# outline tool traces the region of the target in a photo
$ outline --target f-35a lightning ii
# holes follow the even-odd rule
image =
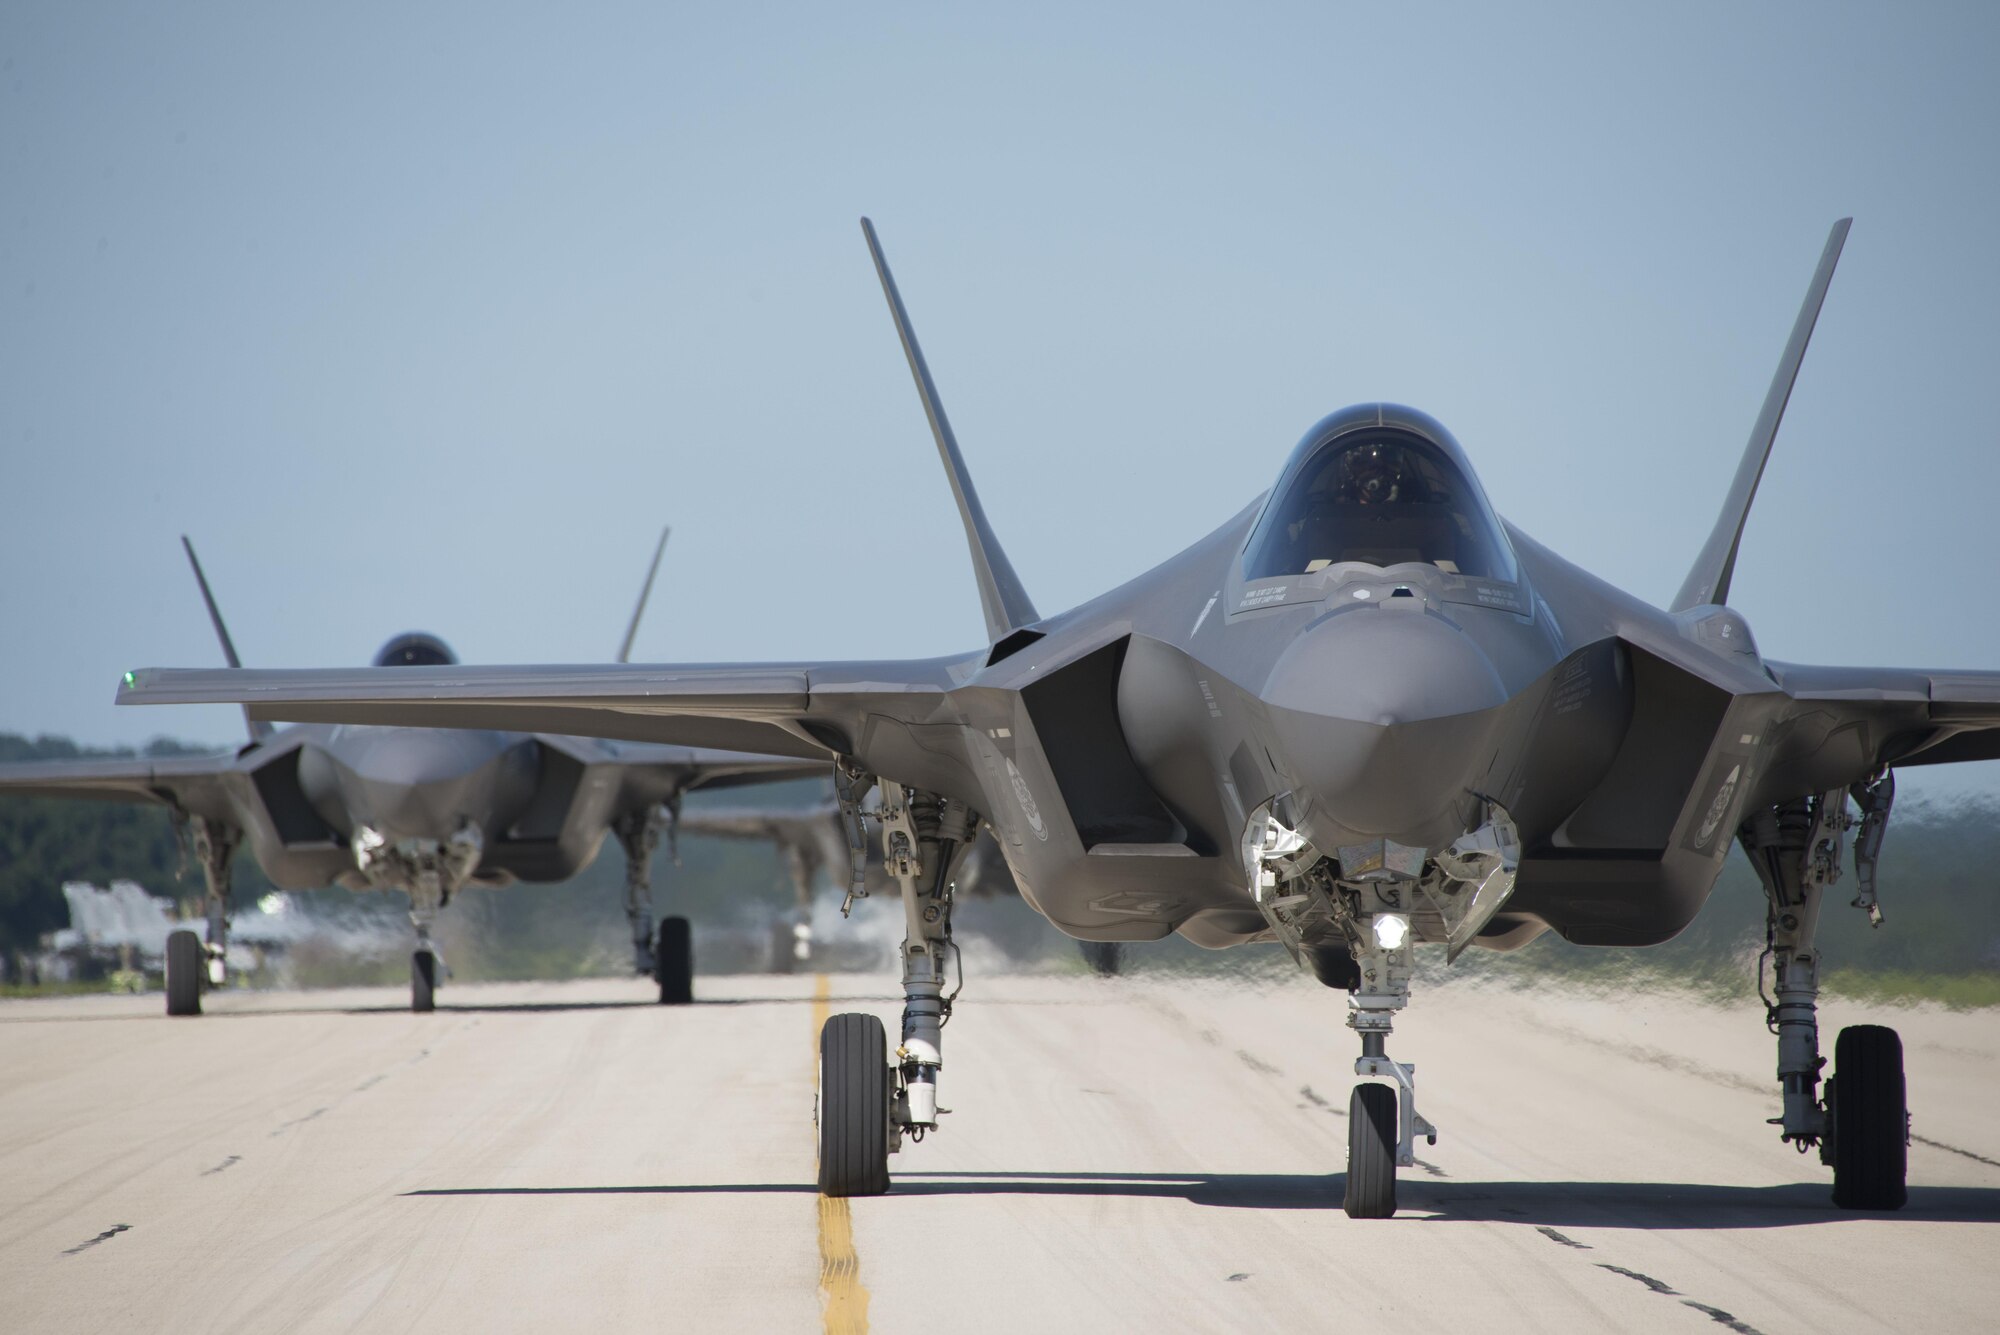
[[[231,860],[246,839],[268,879],[284,890],[332,885],[406,892],[416,937],[411,974],[413,1011],[431,1011],[442,970],[431,930],[436,915],[463,887],[566,880],[593,860],[607,832],[615,833],[626,854],[626,902],[637,972],[655,974],[663,1004],[691,1001],[692,955],[688,920],[669,916],[653,927],[650,862],[663,832],[669,833],[683,795],[691,789],[823,773],[820,765],[668,744],[636,744],[523,732],[306,725],[276,732],[268,722],[252,720],[249,744],[232,756],[42,762],[0,766],[0,794],[163,804],[183,831],[205,876],[206,940],[190,929],[173,932],[166,949],[167,1014],[198,1015],[202,988],[225,984]],[[457,659],[436,636],[407,632],[384,645],[369,671],[452,668]],[[192,546],[182,540],[227,663],[241,664]],[[618,658],[626,662],[667,538],[663,532]]]
[[[868,857],[870,842],[865,828],[851,821],[841,801],[829,794],[815,801],[777,805],[703,806],[682,812],[677,826],[681,833],[767,844],[777,852],[791,882],[795,897],[793,913],[774,922],[769,960],[772,973],[788,973],[810,965],[814,957],[812,908],[822,870],[844,895],[843,914],[855,898],[897,890],[880,856]],[[983,830],[956,870],[954,881],[957,898],[997,897],[1018,894],[991,833]],[[1079,941],[1083,960],[1101,977],[1119,974],[1123,957],[1119,941]],[[863,820],[879,820],[879,803],[872,794],[858,813]]]
[[[1667,610],[1614,590],[1495,516],[1458,441],[1425,413],[1377,402],[1335,412],[1306,431],[1267,494],[1163,565],[1063,615],[1038,614],[990,528],[871,226],[863,227],[967,531],[990,639],[981,650],[932,660],[727,666],[415,669],[405,673],[146,671],[128,675],[120,699],[136,703],[245,701],[255,718],[539,729],[782,753],[834,761],[846,803],[879,783],[885,853],[907,910],[902,1037],[892,1068],[877,1020],[840,1014],[823,1029],[818,1116],[820,1188],[835,1195],[886,1191],[890,1151],[935,1129],[954,867],[982,824],[992,826],[1025,898],[1070,935],[1136,941],[1175,932],[1211,948],[1275,939],[1349,997],[1349,1023],[1359,1036],[1344,1203],[1351,1216],[1392,1215],[1397,1167],[1413,1163],[1413,1136],[1437,1133],[1417,1112],[1412,1068],[1385,1053],[1394,1016],[1409,1000],[1415,947],[1514,949],[1549,929],[1583,945],[1642,946],[1674,936],[1711,892],[1732,838],[1742,843],[1768,894],[1784,1141],[1821,1151],[1841,1207],[1890,1210],[1904,1203],[1907,1123],[1900,1042],[1892,1030],[1864,1025],[1843,1031],[1823,1094],[1816,1022],[1816,925],[1854,831],[1858,904],[1871,914],[1893,766],[2000,758],[2000,673],[1815,667],[1765,660],[1727,595],[1748,510],[1849,225],[1835,225],[1714,530]]]

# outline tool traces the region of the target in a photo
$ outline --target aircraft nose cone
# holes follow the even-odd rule
[[[1487,656],[1464,633],[1441,618],[1419,612],[1373,608],[1330,616],[1298,637],[1279,658],[1263,692],[1265,700],[1278,707],[1358,722],[1387,726],[1476,712],[1505,702],[1505,687]]]
[[[1498,672],[1477,645],[1450,623],[1418,611],[1370,609],[1332,616],[1299,637],[1278,660],[1262,694],[1277,719],[1283,758],[1314,827],[1307,835],[1322,849],[1378,836],[1428,848],[1448,843],[1462,832],[1477,803],[1470,790],[1490,757],[1490,734],[1507,693]]]

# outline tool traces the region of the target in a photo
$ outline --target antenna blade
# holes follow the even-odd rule
[[[1833,225],[1809,289],[1752,432],[1718,521],[1670,609],[1675,612],[1707,604],[1727,601],[1740,542],[1750,508],[1852,221],[1844,217]]]
[[[671,530],[669,525],[662,530],[638,599],[616,659],[617,663],[628,663],[637,631],[648,603],[655,579]]]
[[[242,665],[199,561],[188,537],[181,534],[181,542],[198,584],[209,617],[222,649],[228,667],[239,670]],[[261,741],[270,736],[274,730],[272,724],[251,719],[246,704],[245,715],[246,726],[253,741]]]
[[[1040,618],[986,518],[871,221],[863,217],[861,225],[964,524],[990,641],[995,642]]]

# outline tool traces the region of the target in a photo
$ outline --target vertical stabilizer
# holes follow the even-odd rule
[[[1845,217],[1834,224],[1805,299],[1715,527],[1670,608],[1676,612],[1700,605],[1726,602],[1746,519],[1852,220]]]
[[[637,630],[647,605],[654,582],[671,529],[667,526],[663,528],[634,610],[615,661],[628,664]]]
[[[182,534],[181,541],[199,587],[207,612],[224,654],[227,667],[238,670],[242,665],[198,559],[187,536]],[[244,707],[246,724],[252,741],[263,741],[275,731],[271,723],[251,719],[247,703]]]
[[[964,523],[990,641],[996,642],[1038,620],[1039,616],[988,522],[870,220],[864,217],[860,222]]]

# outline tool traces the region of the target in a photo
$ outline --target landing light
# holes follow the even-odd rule
[[[1373,932],[1378,944],[1382,949],[1392,951],[1400,948],[1408,937],[1410,920],[1404,915],[1395,913],[1378,914],[1373,920]]]

